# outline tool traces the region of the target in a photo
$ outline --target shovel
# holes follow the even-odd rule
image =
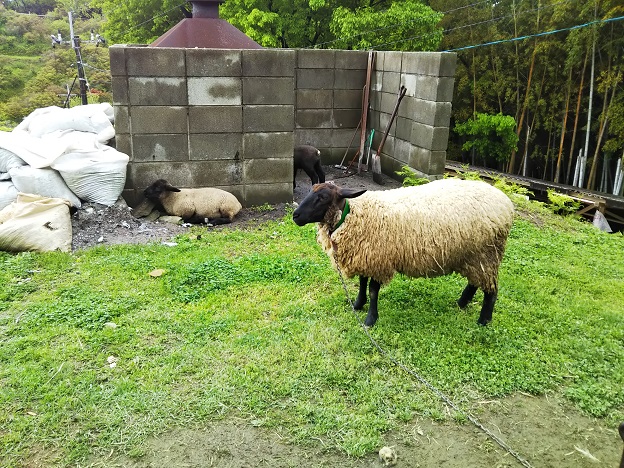
[[[383,179],[381,171],[380,156],[382,150],[386,140],[391,127],[397,114],[399,105],[401,101],[405,95],[407,90],[405,86],[401,85],[397,97],[397,101],[378,148],[376,152],[373,152],[372,165],[373,177],[373,181],[383,186]]]

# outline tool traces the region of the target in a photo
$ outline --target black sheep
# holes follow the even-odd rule
[[[303,169],[305,173],[309,176],[313,185],[319,183],[325,182],[325,175],[321,167],[320,150],[310,145],[301,145],[294,148],[294,161],[293,184],[294,189],[296,186],[296,175],[299,169]]]

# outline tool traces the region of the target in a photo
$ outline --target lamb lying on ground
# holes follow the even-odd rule
[[[160,204],[169,215],[178,216],[191,223],[205,223],[214,225],[231,223],[242,207],[237,198],[229,192],[214,188],[179,189],[170,185],[165,179],[159,179],[144,190],[145,197],[156,204]]]
[[[312,184],[321,183],[325,182],[325,175],[321,167],[320,150],[310,145],[301,145],[294,148],[294,161],[293,184],[294,189],[296,186],[296,176],[299,169],[303,169],[306,174],[310,177]]]
[[[293,214],[293,221],[300,226],[314,222],[319,223],[317,240],[346,277],[360,276],[359,292],[354,307],[361,310],[367,301],[366,288],[370,277],[370,304],[365,324],[372,327],[378,319],[377,301],[380,285],[389,282],[396,272],[412,277],[433,277],[456,272],[467,278],[468,283],[457,304],[464,309],[472,299],[478,288],[484,290],[484,299],[478,323],[485,326],[491,320],[498,289],[498,272],[513,219],[513,204],[505,194],[484,182],[453,179],[445,179],[419,186],[372,192],[361,190],[344,189],[329,183],[315,185]]]

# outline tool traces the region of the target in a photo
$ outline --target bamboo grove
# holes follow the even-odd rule
[[[473,118],[480,113],[512,116],[516,121],[517,149],[501,160],[486,154],[469,154],[461,150],[462,137],[452,132],[449,158],[475,163],[517,174],[613,193],[619,179],[621,195],[621,172],[624,143],[624,88],[622,83],[624,40],[624,3],[620,0],[505,0],[474,3],[451,0],[434,0],[430,3],[434,9],[447,12],[442,21],[445,31],[440,50],[455,50],[458,55],[453,117],[454,125]]]

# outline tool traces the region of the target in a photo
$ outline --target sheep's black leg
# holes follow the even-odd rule
[[[464,290],[460,298],[458,299],[457,303],[460,308],[464,309],[473,298],[477,290],[477,287],[470,284],[468,284]]]
[[[368,277],[360,276],[359,279],[359,290],[358,295],[353,305],[354,309],[359,310],[363,309],[363,308],[366,303],[367,299],[367,295]]]
[[[477,323],[484,326],[492,320],[492,316],[494,307],[497,297],[497,292],[490,293],[486,292],[484,294],[484,298],[480,316]]]
[[[376,322],[378,318],[378,306],[377,308],[378,300],[378,295],[381,284],[373,279],[371,279],[369,287],[370,303],[369,307],[368,314],[364,322],[366,326],[372,327]]]
[[[185,218],[184,219],[185,222],[195,224],[200,224],[205,223],[205,218],[195,214],[193,216]]]
[[[214,225],[212,226],[217,225],[228,224],[232,222],[230,218],[226,217],[220,217],[216,218],[211,218],[207,219],[208,223]]]
[[[320,183],[324,183],[325,181],[325,175],[323,170],[322,169],[321,162],[319,161],[317,161],[314,166],[314,169],[317,175],[318,175],[318,179]]]
[[[299,169],[294,169],[293,174],[293,189],[296,188],[296,177],[298,170]]]
[[[310,177],[312,185],[316,184],[319,182],[318,177],[316,173],[313,169],[314,168],[307,167],[305,167],[303,168],[307,175]]]

